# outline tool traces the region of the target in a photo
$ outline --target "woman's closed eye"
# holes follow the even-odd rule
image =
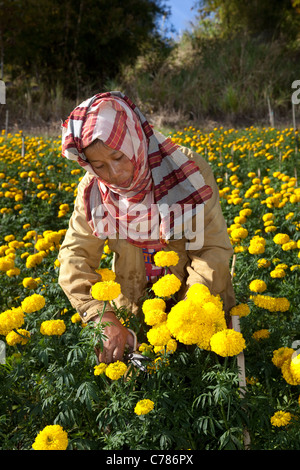
[[[95,165],[94,163],[93,167],[98,170],[103,168],[105,166],[102,164]],[[118,157],[113,159],[113,161],[119,161],[123,159],[124,155],[123,153],[120,157],[119,155]]]

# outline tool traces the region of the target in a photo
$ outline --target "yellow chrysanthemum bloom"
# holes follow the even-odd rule
[[[213,335],[210,341],[211,345],[211,350],[217,354],[223,357],[232,356],[238,355],[246,347],[245,340],[240,332],[238,332],[232,329],[226,329],[221,331],[220,331]]]
[[[107,377],[108,377],[112,380],[117,380],[124,375],[127,370],[127,367],[125,363],[123,362],[118,360],[118,361],[108,364],[107,368],[105,369],[105,373]]]
[[[40,329],[40,331],[43,335],[50,336],[54,335],[61,336],[66,330],[66,326],[63,320],[57,319],[59,320],[50,320],[42,322]]]
[[[13,346],[17,344],[25,345],[28,341],[30,338],[30,332],[24,329],[19,329],[15,331],[10,331],[6,337],[6,341],[8,345]]]
[[[31,294],[33,295],[27,297],[22,301],[21,306],[24,312],[27,313],[32,313],[41,309],[45,306],[45,299],[42,295],[38,294]]]
[[[178,264],[179,258],[178,254],[176,252],[172,251],[159,251],[161,252],[157,252],[154,256],[154,262],[156,266],[161,267],[165,267],[174,266]]]
[[[235,306],[230,310],[230,314],[231,316],[235,316],[244,317],[250,314],[250,309],[248,305],[244,303],[242,303]]]
[[[280,427],[285,426],[289,424],[292,418],[292,417],[291,413],[282,411],[277,411],[271,418],[270,420],[272,425],[278,427]]]
[[[257,279],[252,281],[251,281],[249,285],[249,289],[253,292],[261,293],[265,291],[267,288],[267,287],[266,283],[262,280]]]
[[[148,399],[142,399],[144,400],[140,400],[136,405],[134,409],[135,414],[139,415],[143,415],[147,414],[151,411],[152,411],[154,407],[154,403],[152,400]]]
[[[260,341],[261,339],[265,339],[269,337],[270,335],[270,331],[266,329],[261,329],[253,333],[252,337],[257,341]]]
[[[101,281],[94,284],[91,289],[91,294],[96,300],[103,301],[109,301],[113,300],[118,297],[121,293],[121,289],[120,284],[114,281]]]
[[[164,298],[169,297],[174,294],[180,289],[181,285],[181,281],[173,274],[167,274],[159,279],[157,282],[153,284],[152,289],[156,296],[159,297]]]
[[[50,425],[45,427],[42,431],[39,432],[32,446],[33,450],[66,450],[68,445],[68,437],[67,432],[63,430],[63,428],[59,425]]]
[[[0,335],[2,335],[6,336],[11,330],[20,328],[24,323],[24,314],[23,310],[19,307],[8,310],[7,310],[0,314]]]

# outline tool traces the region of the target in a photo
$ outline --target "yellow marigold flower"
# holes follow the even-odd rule
[[[173,274],[167,274],[159,279],[156,283],[153,284],[152,289],[156,296],[159,297],[166,298],[164,297],[169,297],[174,294],[180,289],[181,285],[181,281]]]
[[[288,299],[284,297],[280,298],[274,298],[270,296],[263,295],[257,294],[253,299],[255,305],[261,308],[263,308],[272,312],[281,311],[283,312],[289,310],[290,304],[290,303]]]
[[[34,450],[66,450],[68,446],[68,437],[67,432],[63,430],[63,428],[59,425],[50,425],[45,427],[42,431],[39,432],[32,446]]]
[[[278,234],[274,236],[273,240],[275,244],[279,244],[281,245],[288,242],[290,239],[289,235],[281,233],[278,233]]]
[[[39,238],[35,244],[35,247],[37,251],[45,251],[49,250],[52,245],[52,242],[44,238]]]
[[[274,214],[272,213],[267,213],[262,216],[263,221],[269,221],[273,219],[274,218]]]
[[[198,340],[199,334],[200,325],[201,323],[199,318],[197,315],[197,310],[194,304],[189,300],[184,300],[179,302],[174,306],[172,308],[169,314],[168,313],[167,324],[168,328],[172,335],[179,341],[185,344],[196,344]],[[158,343],[159,346],[163,343]]]
[[[282,375],[285,381],[290,385],[300,385],[300,381],[294,374],[291,368],[292,358],[292,356],[287,359],[284,362],[281,367],[281,369]]]
[[[14,330],[9,332],[6,336],[6,341],[8,345],[13,346],[17,344],[25,345],[28,341],[30,338],[30,332],[24,329],[19,329],[15,331]]]
[[[106,370],[108,366],[106,363],[101,363],[97,365],[94,368],[94,375],[97,376],[105,373]]]
[[[116,277],[116,276],[115,272],[108,268],[100,268],[96,270],[97,273],[101,275],[101,281],[114,281]]]
[[[221,324],[210,322],[205,323],[201,324],[201,327],[198,333],[198,335],[197,346],[201,349],[203,349],[209,351],[211,350],[211,342],[210,342],[213,335],[220,331],[224,330],[226,327],[226,323],[224,319]]]
[[[171,334],[166,322],[166,321],[153,326],[147,333],[147,337],[150,344],[154,346],[162,346],[166,345],[171,338]]]
[[[178,264],[179,258],[178,254],[176,252],[172,251],[159,251],[161,252],[157,252],[154,256],[154,261],[155,265],[159,267],[163,267],[174,266]]]
[[[27,297],[23,300],[21,304],[22,310],[26,313],[32,313],[41,309],[45,306],[45,299],[42,295],[38,294],[31,294],[33,295]]]
[[[242,227],[241,228],[237,228],[233,230],[232,229],[231,236],[234,241],[235,240],[243,239],[247,237],[248,235],[248,230]]]
[[[269,337],[270,335],[270,334],[269,330],[265,329],[261,329],[253,333],[252,337],[256,340],[259,341],[262,339],[265,339]]]
[[[163,354],[164,352],[173,354],[177,349],[177,342],[175,339],[171,338],[167,343],[165,346],[155,346],[154,348],[154,352],[157,354]]]
[[[291,364],[290,366],[291,372],[297,381],[300,383],[300,354],[294,357],[291,357]]]
[[[120,361],[115,361],[117,362],[110,363],[105,370],[105,372],[106,376],[110,378],[112,380],[117,380],[124,375],[127,370],[127,366],[124,362]]]
[[[2,335],[6,336],[11,330],[19,328],[24,324],[24,313],[20,307],[16,307],[18,308],[13,308],[9,310],[7,310],[0,314],[0,335]]]
[[[217,354],[224,357],[238,355],[246,346],[245,341],[241,333],[236,331],[232,329],[225,329],[218,332],[213,335],[210,341],[211,345],[211,350]]]
[[[153,346],[146,343],[141,343],[139,347],[139,350],[142,354],[143,352],[148,353],[149,351],[149,353],[153,350]]]
[[[82,321],[80,316],[78,312],[76,312],[73,316],[72,314],[71,321],[73,323],[77,323]]]
[[[252,254],[260,254],[264,253],[265,249],[265,244],[259,241],[251,241],[249,246],[248,249],[249,253]]]
[[[271,264],[271,262],[270,261],[265,259],[266,258],[262,258],[258,260],[257,261],[257,265],[260,269],[261,268],[265,267],[266,268],[270,266]]]
[[[164,300],[163,299],[155,298],[153,299],[149,299],[145,300],[142,306],[142,310],[145,315],[148,311],[155,310],[160,310],[165,311],[166,307],[166,304]]]
[[[143,415],[147,414],[152,411],[154,407],[154,403],[152,400],[148,399],[145,399],[138,401],[134,409],[135,414],[139,415]]]
[[[265,291],[267,289],[267,285],[266,284],[263,280],[260,280],[256,279],[258,280],[253,280],[249,285],[249,289],[253,292],[261,293]]]
[[[148,325],[152,326],[159,323],[166,321],[167,317],[167,315],[164,311],[159,309],[154,309],[156,310],[150,310],[145,313],[145,323]]]
[[[266,233],[275,232],[277,229],[277,227],[273,225],[271,225],[267,227],[266,226],[265,231]]]
[[[44,254],[41,252],[30,255],[26,258],[26,268],[31,268],[35,267],[40,264],[41,264],[44,258]]]
[[[96,300],[103,301],[108,301],[113,300],[118,297],[121,293],[121,289],[120,284],[115,282],[116,281],[101,281],[94,284],[91,289],[91,294]]]
[[[207,286],[203,285],[204,284],[194,283],[188,290],[186,296],[189,300],[202,302],[204,301],[211,296],[210,291]]]
[[[271,418],[270,420],[272,425],[276,427],[280,427],[285,426],[289,424],[292,418],[292,417],[291,413],[282,411],[277,411]]]
[[[286,347],[282,347],[278,349],[273,351],[272,361],[275,366],[279,368],[281,368],[283,364],[287,359],[291,358],[292,354],[294,353],[294,349]]]
[[[59,320],[50,320],[42,322],[40,329],[40,332],[44,335],[49,336],[56,335],[60,336],[65,332],[66,328],[66,326],[63,320],[57,319]]]
[[[240,303],[232,308],[230,311],[230,315],[235,316],[243,317],[247,316],[250,312],[250,309],[248,305],[244,303]]]
[[[36,280],[34,278],[30,277],[27,277],[23,279],[22,283],[24,287],[29,289],[33,289],[37,288],[38,284]]]
[[[284,269],[283,269],[276,267],[276,269],[275,269],[270,272],[270,276],[273,278],[282,278],[284,277],[286,273],[285,273]]]
[[[14,268],[14,259],[10,258],[6,256],[0,258],[0,271],[6,272]]]
[[[296,242],[292,240],[293,241],[286,242],[288,243],[283,243],[282,246],[281,245],[283,251],[288,251],[293,249],[297,249],[297,242]]]
[[[7,271],[6,270],[6,275],[9,277],[18,276],[20,273],[20,269],[15,267],[16,268],[11,269]]]

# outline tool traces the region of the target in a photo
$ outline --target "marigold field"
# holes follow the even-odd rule
[[[219,299],[206,292],[206,300],[198,311],[193,303],[193,291],[184,305],[178,303],[170,312],[166,311],[160,285],[154,296],[155,304],[149,311],[146,297],[142,326],[137,318],[129,318],[125,308],[115,312],[133,331],[144,331],[141,352],[148,360],[144,370],[124,360],[109,366],[97,363],[94,351],[95,340],[103,341],[103,333],[83,324],[58,284],[59,263],[57,257],[71,215],[78,182],[84,173],[74,162],[64,160],[60,155],[61,139],[23,136],[22,132],[0,136],[0,275],[1,279],[0,342],[0,449],[5,450],[55,449],[82,450],[238,450],[248,448],[252,450],[300,450],[300,288],[299,283],[300,255],[299,134],[292,129],[250,128],[240,130],[219,128],[205,132],[189,127],[170,135],[173,140],[196,151],[211,164],[219,189],[220,199],[234,251],[231,266],[237,305],[231,312],[235,329],[226,328]],[[116,285],[111,263],[112,254],[107,243],[100,264],[104,281]],[[205,311],[214,318],[209,328],[200,316]],[[178,286],[171,278],[167,285],[176,292]],[[196,335],[196,323],[205,335]],[[245,359],[245,386],[241,365]],[[104,291],[103,285],[97,286],[97,296]],[[198,313],[192,320],[191,311]],[[177,262],[174,252],[172,262]]]

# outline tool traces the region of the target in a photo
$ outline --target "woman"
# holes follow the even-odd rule
[[[218,189],[208,163],[198,155],[186,148],[180,147],[153,130],[137,107],[121,92],[111,92],[93,96],[74,109],[64,126],[62,151],[63,157],[77,161],[87,172],[80,182],[73,212],[65,238],[59,253],[60,269],[59,283],[84,322],[91,321],[99,322],[99,313],[104,306],[90,295],[90,291],[93,284],[101,280],[101,276],[96,272],[102,255],[105,241],[114,253],[114,269],[117,281],[121,286],[121,295],[115,300],[117,307],[126,306],[130,312],[138,315],[146,288],[163,273],[151,263],[154,252],[162,250],[175,251],[179,256],[179,264],[168,269],[182,281],[178,299],[184,298],[187,289],[195,283],[205,284],[214,295],[221,294],[226,313],[236,304],[229,271],[229,260],[233,253],[219,202]],[[116,317],[111,306],[107,305],[102,321],[111,323],[103,330],[107,337],[103,350],[96,353],[100,362],[110,362],[122,359],[125,345],[133,346],[133,337]]]

